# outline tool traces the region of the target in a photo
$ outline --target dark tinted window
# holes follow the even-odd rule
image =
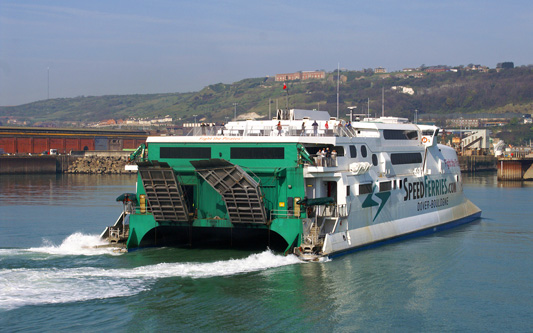
[[[379,192],[391,191],[392,187],[392,182],[390,181],[386,181],[384,182],[380,182],[379,185]]]
[[[410,164],[421,163],[422,161],[422,155],[419,153],[395,153],[391,154],[391,163],[394,165],[406,164]]]
[[[352,145],[349,146],[350,152],[350,157],[352,158],[356,158],[357,156],[357,150],[356,146]]]
[[[160,147],[160,158],[173,158],[194,159],[198,159],[211,158],[211,147]]]
[[[377,166],[378,164],[378,159],[376,154],[372,154],[372,162],[374,166]]]
[[[248,148],[232,147],[231,150],[230,155],[232,159],[284,159],[284,147],[270,147],[252,148]]]
[[[370,193],[372,192],[372,184],[370,183],[368,184],[359,184],[359,195]]]
[[[418,135],[418,131],[406,130],[383,130],[383,137],[388,140],[410,140],[417,139]]]
[[[362,145],[361,148],[361,154],[363,158],[366,158],[367,156],[367,149],[365,145]]]

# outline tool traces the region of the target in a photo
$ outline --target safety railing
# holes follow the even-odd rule
[[[348,215],[348,209],[346,205],[347,204],[341,204],[337,205],[322,205],[314,206],[316,216],[323,217],[347,217]]]
[[[343,218],[348,216],[349,210],[346,204],[340,204],[338,205],[323,205],[309,206],[307,209],[307,213],[308,217],[339,217]],[[300,218],[305,208],[304,206],[301,206],[301,210],[273,210],[269,211],[270,219],[283,218]]]
[[[355,129],[351,127],[339,126],[334,126],[330,129],[322,128],[318,128],[315,132],[314,128],[305,128],[303,129],[299,126],[291,126],[283,125],[280,131],[274,126],[248,127],[235,127],[215,126],[193,127],[184,135],[189,136],[297,136],[312,137],[316,136],[321,137],[356,137],[357,135]]]

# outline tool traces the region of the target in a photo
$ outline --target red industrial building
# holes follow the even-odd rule
[[[57,149],[57,153],[68,153],[72,151],[93,150],[113,150],[134,149],[146,141],[148,133],[140,131],[104,130],[80,129],[40,128],[24,127],[0,127],[0,150],[12,154],[37,153],[48,152],[52,149]]]

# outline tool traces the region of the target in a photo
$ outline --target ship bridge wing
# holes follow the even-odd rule
[[[220,194],[225,202],[229,217],[231,223],[241,223],[266,224],[266,217],[265,208],[261,199],[262,195],[259,183],[255,180],[239,166],[222,159],[205,160],[189,161],[195,168],[197,173]]]

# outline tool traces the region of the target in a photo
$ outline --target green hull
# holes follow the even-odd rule
[[[129,215],[129,236],[126,244],[128,249],[150,246],[175,245],[194,245],[218,241],[224,244],[244,244],[268,247],[276,246],[286,252],[302,242],[302,221],[306,216],[305,211],[297,204],[305,195],[301,146],[295,143],[277,143],[266,146],[255,143],[150,143],[145,162],[140,162],[137,186],[137,205],[134,213]],[[144,207],[142,197],[147,199]]]

